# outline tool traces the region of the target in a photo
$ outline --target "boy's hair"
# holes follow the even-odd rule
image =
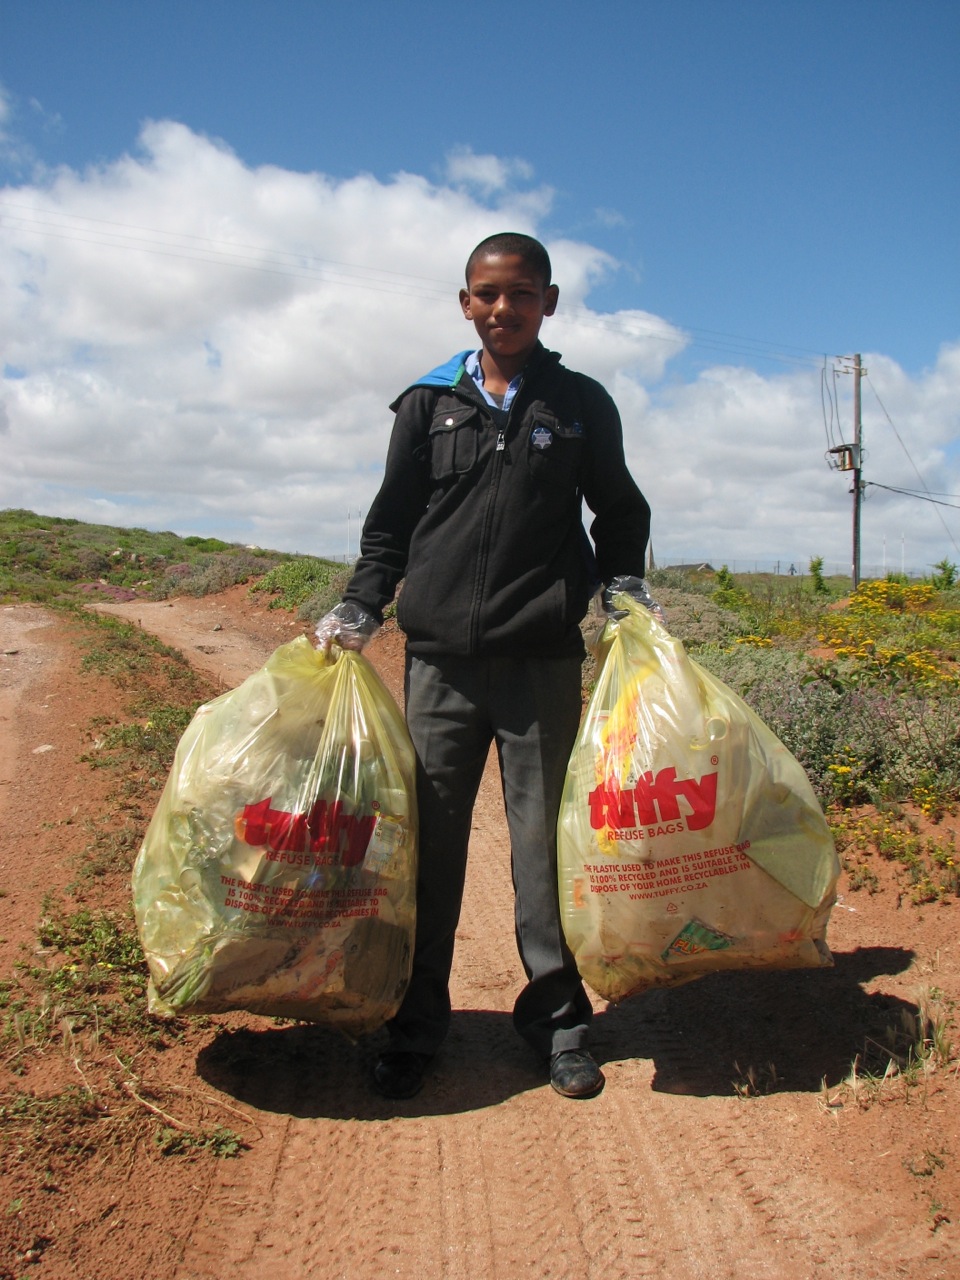
[[[544,287],[550,286],[552,277],[552,269],[549,256],[544,246],[534,238],[521,233],[503,232],[487,237],[474,248],[467,262],[465,274],[468,289],[473,271],[480,259],[494,256],[515,255],[520,257],[542,280]]]

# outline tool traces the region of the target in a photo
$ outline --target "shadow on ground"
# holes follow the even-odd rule
[[[546,1085],[546,1068],[514,1031],[510,1014],[491,1011],[456,1011],[448,1039],[427,1071],[424,1092],[410,1100],[396,1102],[380,1098],[370,1089],[369,1078],[376,1055],[387,1045],[385,1033],[379,1032],[354,1043],[330,1028],[300,1024],[276,1029],[220,1031],[198,1055],[197,1071],[205,1081],[228,1095],[262,1111],[334,1119],[382,1120],[390,1117],[461,1113],[493,1106],[509,1098]]]
[[[673,989],[653,991],[607,1008],[596,1016],[591,1044],[600,1062],[646,1059],[654,1063],[653,1089],[663,1092],[702,1096],[731,1095],[748,1083],[758,1092],[814,1092],[845,1079],[857,1058],[862,1070],[885,1069],[882,1047],[895,1037],[901,1046],[918,1013],[916,1006],[889,995],[866,993],[861,985],[878,976],[904,972],[914,953],[897,947],[870,947],[836,955],[833,969],[717,974]],[[454,1114],[493,1106],[513,1096],[547,1085],[545,1067],[515,1034],[509,1013],[462,1010],[455,1012],[450,1037],[428,1072],[424,1093],[406,1102],[388,1102],[371,1093],[368,1082],[373,1059],[385,1042],[382,1031],[355,1044],[329,1028],[301,1024],[263,1029],[219,1030],[197,1058],[199,1076],[235,1099],[266,1112],[338,1119],[379,1120],[399,1115]]]
[[[906,1046],[906,1027],[915,1026],[918,1007],[893,996],[865,992],[862,985],[878,976],[904,972],[913,960],[913,951],[897,947],[868,947],[834,955],[835,966],[830,969],[719,973],[670,990],[660,990],[610,1007],[598,1020],[596,1047],[604,1060],[642,1056],[651,1058],[656,1068],[652,1086],[657,1091],[699,1095],[729,1095],[744,1087],[761,1093],[815,1091],[846,1079],[856,1058],[863,1069],[883,1072],[890,1057],[881,1050],[886,1043]]]

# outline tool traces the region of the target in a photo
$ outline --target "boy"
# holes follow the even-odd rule
[[[407,639],[405,683],[406,717],[416,751],[420,834],[416,941],[411,982],[396,1018],[389,1024],[390,1046],[375,1063],[374,1086],[388,1098],[417,1094],[427,1065],[447,1033],[451,1012],[448,984],[463,891],[472,810],[491,742],[496,742],[511,843],[517,943],[528,981],[514,1004],[514,1026],[549,1064],[550,1083],[565,1097],[591,1097],[603,1087],[603,1075],[586,1048],[592,1009],[563,936],[558,903],[556,829],[565,771],[581,715],[582,620],[598,577],[641,584],[650,510],[625,466],[618,410],[599,383],[566,370],[539,341],[540,325],[556,310],[558,293],[545,247],[529,236],[505,232],[482,241],[469,257],[460,303],[483,343],[433,371],[400,395],[381,488],[365,521],[358,565],[340,603],[316,629],[321,646],[363,647],[403,579],[396,618]],[[581,499],[592,509],[595,562],[582,526]]]

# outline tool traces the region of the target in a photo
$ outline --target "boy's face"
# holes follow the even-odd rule
[[[536,345],[543,318],[554,314],[558,298],[557,285],[546,285],[520,255],[497,255],[480,259],[474,266],[467,288],[460,291],[460,301],[465,318],[472,321],[486,351],[520,369]]]

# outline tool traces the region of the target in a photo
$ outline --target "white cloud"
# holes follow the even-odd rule
[[[471,148],[465,146],[454,149],[447,157],[445,176],[450,185],[477,189],[482,195],[488,196],[508,190],[515,180],[529,181],[532,176],[531,165],[520,159],[507,159],[490,154],[476,155]]]
[[[170,529],[323,554],[343,551],[348,511],[366,510],[379,483],[391,422],[388,404],[417,375],[475,340],[456,302],[465,258],[480,238],[506,227],[536,233],[549,218],[550,191],[531,185],[528,165],[462,150],[450,158],[443,183],[403,172],[384,182],[363,174],[346,180],[243,164],[228,147],[166,120],[145,126],[136,152],[80,173],[66,169],[0,192],[1,338],[6,368],[0,398],[0,504],[111,523]],[[544,341],[610,388],[622,409],[628,457],[654,508],[654,543],[658,560],[848,560],[850,506],[846,479],[826,468],[818,369],[767,376],[742,368],[713,367],[688,384],[663,380],[688,337],[659,317],[638,309],[601,316],[589,307],[590,290],[619,266],[589,242],[546,238],[562,293],[558,315],[543,328]],[[931,489],[956,493],[960,346],[945,348],[936,366],[914,380],[883,355],[865,357],[864,424],[868,479],[914,488],[916,477],[868,389],[873,383]],[[906,537],[909,564],[922,567],[954,552],[932,506],[870,489],[864,516],[864,559],[879,562],[881,536]]]
[[[43,134],[52,135],[62,132],[63,124],[61,117],[55,113],[49,113],[37,99],[29,98],[25,105],[0,81],[0,162],[11,171],[19,173],[31,170],[38,163],[35,149],[16,126],[26,118],[31,130],[39,129]]]
[[[608,228],[628,227],[631,221],[622,213],[619,210],[601,207],[597,207],[594,211],[594,217],[598,225]]]
[[[853,553],[851,476],[829,467],[818,372],[813,368],[767,378],[743,368],[715,367],[690,384],[672,388],[650,407],[623,378],[613,385],[625,418],[628,457],[654,508],[654,547],[659,562],[726,561],[743,569],[778,561],[804,568],[817,554],[838,571],[849,569]],[[960,493],[958,458],[949,463],[945,446],[958,435],[957,395],[960,390],[960,345],[944,348],[936,366],[914,381],[885,356],[865,356],[868,373],[862,384],[865,499],[861,517],[861,565],[865,575],[904,567],[924,571],[945,555],[957,561],[960,525],[957,513],[874,486]],[[843,440],[853,439],[853,412],[848,389],[840,407]],[[874,384],[904,442],[903,447],[870,391]]]
[[[15,165],[19,163],[22,147],[15,138],[12,128],[14,113],[12,95],[0,81],[0,159],[7,163]]]

